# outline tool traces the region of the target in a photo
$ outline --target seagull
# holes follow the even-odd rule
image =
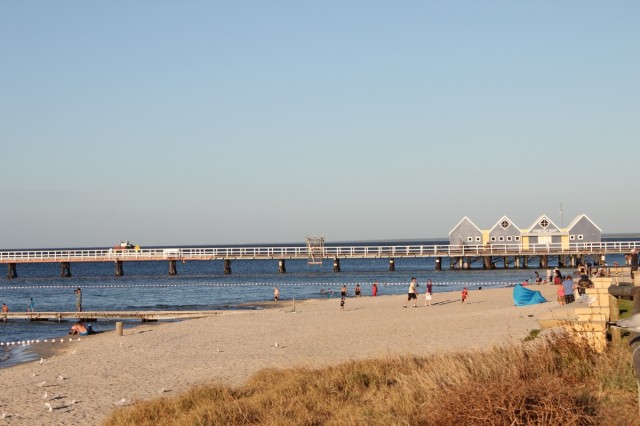
[[[52,412],[53,410],[53,408],[50,403],[46,402],[44,405],[47,409],[48,407],[48,412]]]
[[[274,347],[279,348],[280,347],[277,341],[276,343],[275,341],[274,346]]]
[[[159,393],[163,393],[168,392],[171,390],[166,388],[164,388],[164,387],[160,389],[159,392]]]
[[[37,384],[38,387],[43,387],[46,383],[46,381],[44,381]]]
[[[48,392],[45,391],[43,396],[42,399],[45,400],[48,398]]]
[[[216,348],[216,352],[220,353],[221,351],[222,353],[222,350],[218,348]]]
[[[640,312],[630,317],[622,320],[618,320],[614,326],[627,329],[631,331],[640,332]]]
[[[44,358],[41,358],[39,362],[41,366],[42,364],[43,366],[44,360]]]
[[[113,404],[116,405],[124,405],[126,401],[126,400],[127,399],[123,398]]]
[[[58,381],[64,381],[64,377],[62,375],[58,375],[57,378]]]

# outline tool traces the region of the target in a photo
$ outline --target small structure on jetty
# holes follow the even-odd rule
[[[483,258],[483,269],[491,269],[496,267],[496,262],[501,262],[506,269],[512,262],[516,268],[527,268],[531,257],[530,253],[540,257],[540,268],[548,268],[550,249],[552,248],[558,258],[557,266],[564,267],[567,262],[562,252],[568,250],[573,246],[583,253],[573,253],[568,261],[573,267],[578,262],[585,263],[585,256],[599,254],[587,249],[587,244],[598,244],[602,242],[602,230],[584,214],[580,214],[565,228],[558,227],[547,215],[541,215],[527,228],[520,228],[508,216],[503,216],[489,229],[481,229],[466,216],[456,224],[449,234],[449,241],[451,246],[458,247],[465,252],[465,256],[451,257],[451,268],[469,269],[471,264],[478,258]],[[604,261],[604,252],[594,258],[592,262],[597,265]],[[501,248],[513,256],[510,260],[507,256],[501,256],[497,253]],[[580,250],[580,243],[585,244],[584,250]],[[467,255],[475,251],[477,255],[472,256]],[[549,251],[547,254],[542,254],[545,250]],[[485,252],[491,252],[488,257]]]
[[[584,214],[580,214],[565,228],[560,228],[546,215],[540,215],[528,228],[522,229],[515,225],[513,221],[506,216],[502,216],[489,230],[483,230],[476,226],[466,215],[449,233],[449,240],[451,245],[481,245],[486,246],[498,244],[521,244],[524,249],[530,246],[553,244],[560,244],[564,247],[568,247],[570,243],[578,242],[591,243],[599,243],[602,239],[602,230]]]

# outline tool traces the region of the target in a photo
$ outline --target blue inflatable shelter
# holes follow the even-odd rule
[[[513,296],[514,302],[516,306],[522,306],[543,303],[548,301],[542,296],[540,292],[528,289],[519,284],[514,287]]]

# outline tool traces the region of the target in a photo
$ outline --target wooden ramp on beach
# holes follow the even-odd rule
[[[95,322],[101,319],[126,319],[139,320],[145,322],[150,321],[200,318],[220,315],[220,311],[96,311],[74,312],[18,312],[0,313],[0,318],[4,321],[15,319],[25,319],[33,321],[52,321],[73,320],[90,321]]]

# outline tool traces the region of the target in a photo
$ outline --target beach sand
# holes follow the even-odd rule
[[[7,413],[0,424],[21,425],[98,425],[124,398],[124,404],[176,394],[198,384],[217,383],[235,386],[241,385],[254,373],[263,368],[286,368],[294,366],[321,367],[352,360],[425,354],[471,348],[485,349],[495,344],[521,341],[531,330],[540,328],[535,318],[557,306],[555,286],[530,286],[541,291],[549,303],[522,307],[513,306],[512,288],[475,290],[470,288],[468,302],[462,305],[459,292],[434,293],[431,307],[424,307],[423,295],[418,296],[419,307],[402,308],[407,296],[388,296],[347,298],[344,311],[340,309],[340,298],[298,301],[293,312],[293,303],[286,301],[269,309],[254,311],[224,311],[216,317],[125,328],[124,337],[108,332],[60,344],[55,354],[45,358],[44,362],[31,362],[1,370],[0,414]],[[45,401],[42,397],[45,392],[58,398]],[[52,412],[45,408],[45,402],[52,404]]]

